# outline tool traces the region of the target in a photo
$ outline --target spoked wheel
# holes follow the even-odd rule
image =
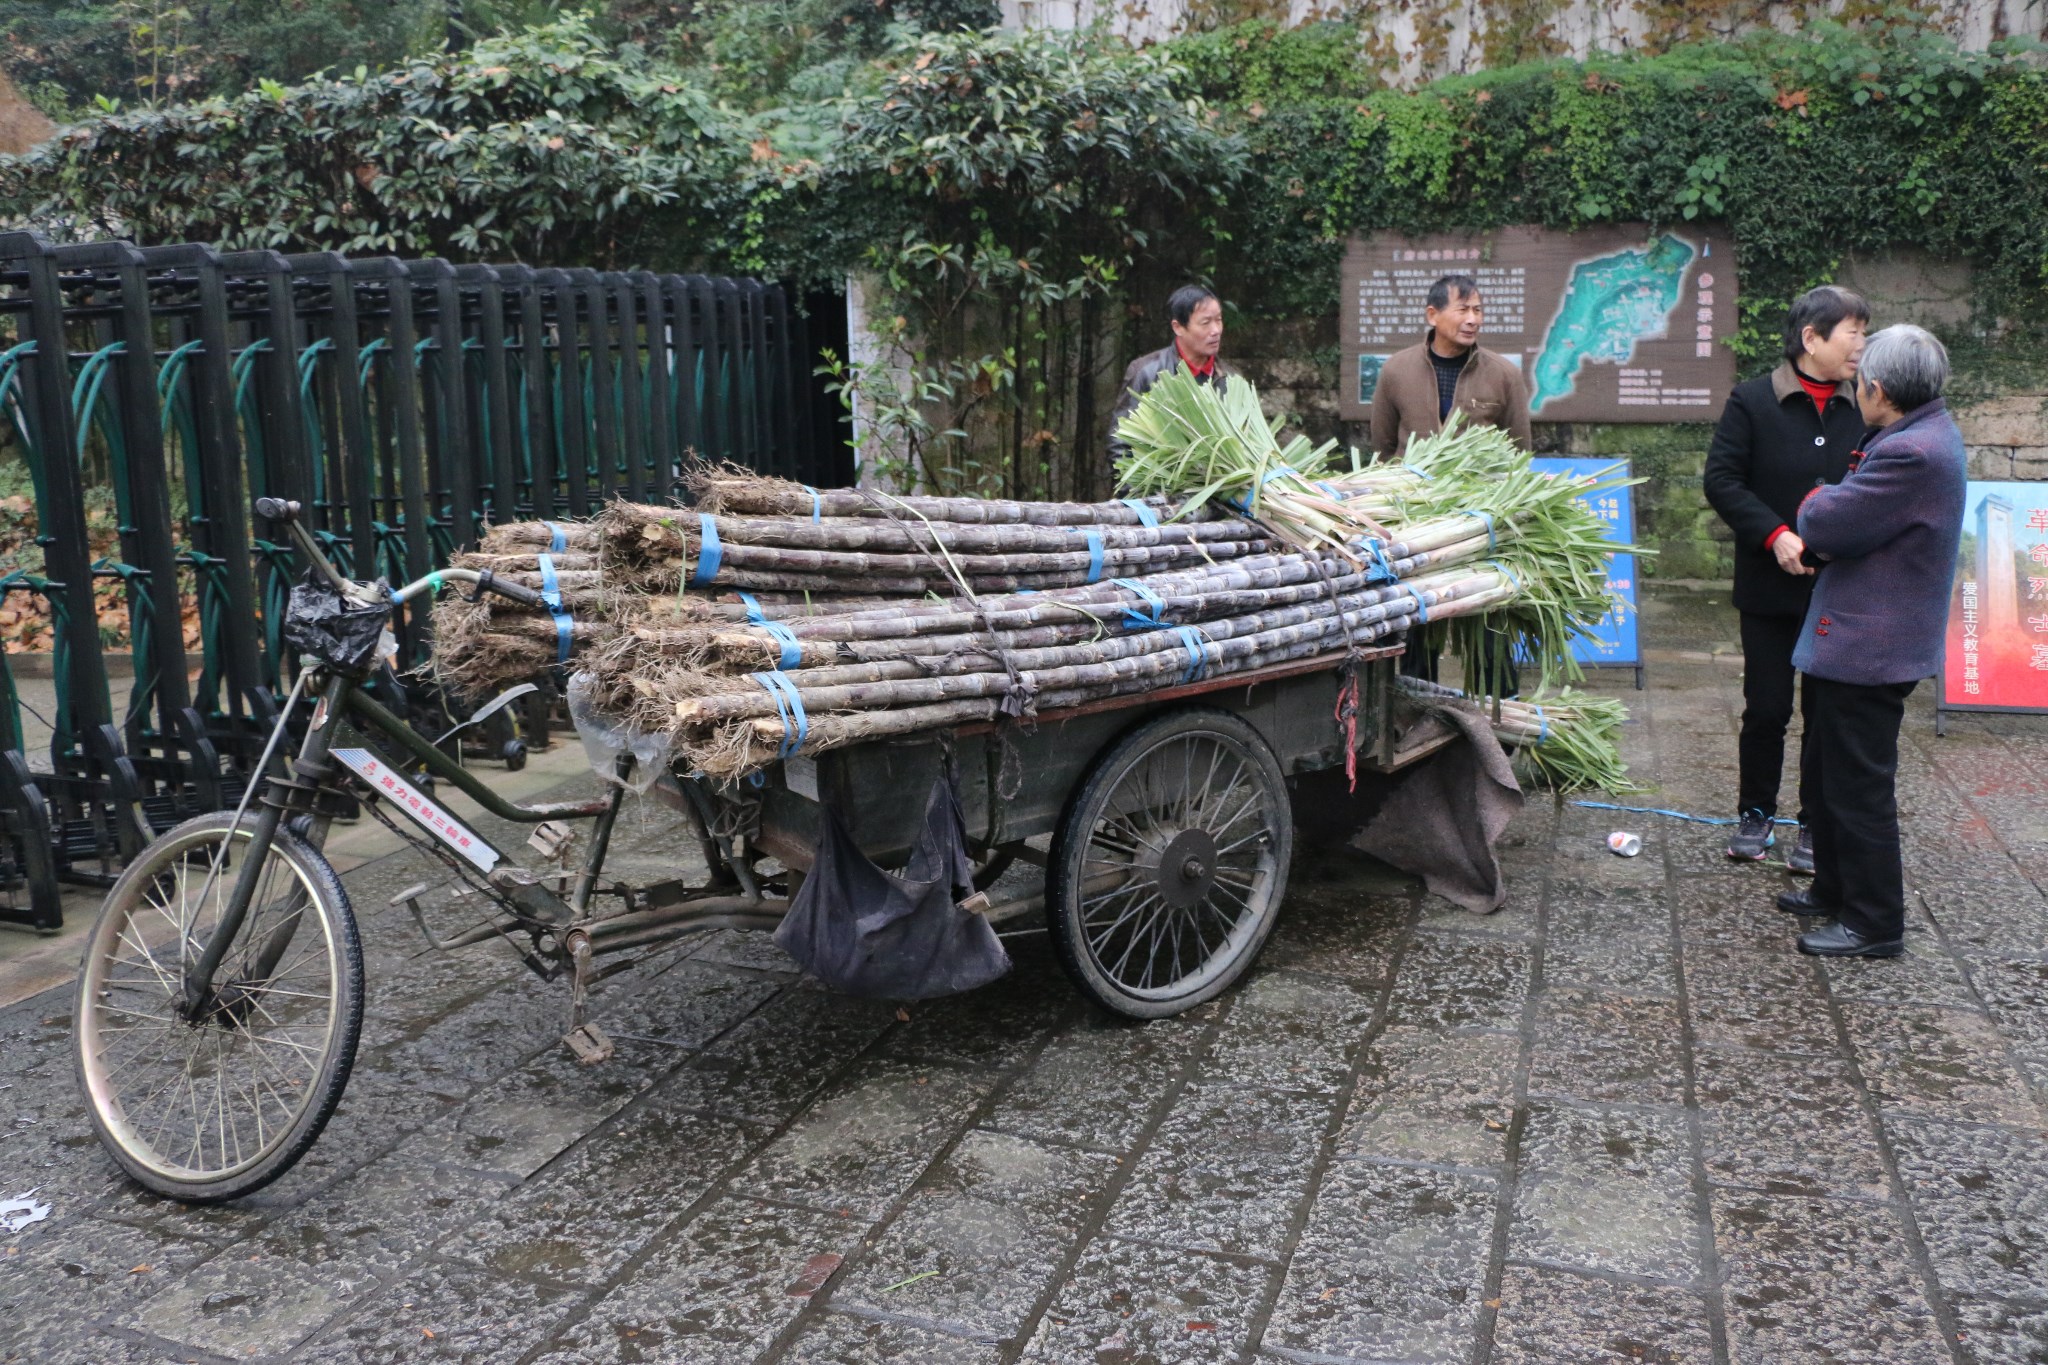
[[[219,812],[183,823],[149,846],[116,880],[90,933],[73,1021],[79,1077],[100,1140],[129,1175],[157,1194],[192,1203],[213,1203],[250,1193],[284,1174],[316,1140],[347,1083],[361,1023],[363,979],[359,939],[346,894],[326,859],[280,828],[260,870],[248,915],[215,976],[215,997],[197,1020],[186,1018],[183,970],[202,953],[247,861],[253,818],[231,830],[233,815]]]
[[[1107,750],[1067,802],[1052,861],[1048,906],[1052,937],[1065,967],[1085,993],[1110,1010],[1135,1018],[1161,1018],[1178,1013],[1220,994],[1250,965],[1270,930],[1285,892],[1292,842],[1291,810],[1281,768],[1265,741],[1247,724],[1226,712],[1187,708],[1145,723]]]

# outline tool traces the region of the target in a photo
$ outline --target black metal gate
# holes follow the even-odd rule
[[[27,760],[13,675],[0,668],[0,919],[57,928],[57,878],[102,883],[158,829],[240,799],[289,681],[278,630],[294,567],[283,535],[249,511],[258,495],[297,499],[335,560],[356,577],[418,578],[472,542],[493,521],[588,514],[613,495],[656,501],[676,496],[685,459],[727,460],[823,487],[851,481],[849,451],[816,439],[812,349],[781,286],[743,279],[266,252],[222,253],[201,245],[53,244],[32,233],[0,234],[0,418],[32,472],[44,572],[0,576],[0,594],[34,594],[50,611],[57,701],[47,762]],[[111,583],[125,606],[134,688],[115,715],[94,587]],[[118,531],[109,552],[94,554],[87,505],[109,487]],[[429,645],[424,608],[394,622],[405,662],[424,661]],[[448,701],[406,686],[415,715],[445,721]],[[197,597],[198,658],[188,663],[182,607]]]

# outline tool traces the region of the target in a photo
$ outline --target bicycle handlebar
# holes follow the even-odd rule
[[[311,564],[338,592],[354,600],[375,601],[379,590],[374,586],[350,582],[340,574],[299,520],[303,507],[296,501],[261,496],[254,504],[257,516],[283,525],[292,541]],[[399,604],[424,591],[431,591],[447,583],[475,583],[479,592],[491,591],[529,608],[545,605],[540,591],[496,579],[490,570],[447,569],[433,573],[390,594],[391,603]]]

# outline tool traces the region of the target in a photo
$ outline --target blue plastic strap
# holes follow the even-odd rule
[[[783,726],[784,738],[777,754],[778,759],[786,758],[800,749],[808,736],[808,719],[795,685],[781,672],[757,672],[749,675],[768,692],[776,707],[778,716]]]
[[[1333,499],[1339,501],[1345,500],[1346,494],[1328,481],[1314,481],[1314,486],[1321,490]]]
[[[1506,577],[1514,588],[1519,592],[1522,587],[1519,578],[1506,564],[1498,560],[1488,560],[1487,564]]]
[[[1417,620],[1421,623],[1427,623],[1429,619],[1427,604],[1415,588],[1406,584],[1399,585],[1414,599],[1417,605]]]
[[[1283,465],[1268,471],[1260,477],[1259,484],[1261,489],[1267,484],[1279,478],[1298,473],[1291,467]]]
[[[761,621],[760,626],[780,644],[780,655],[777,669],[783,670],[794,668],[800,664],[802,656],[801,645],[791,628],[784,623],[773,621]]]
[[[1153,629],[1163,627],[1163,600],[1153,591],[1137,579],[1119,578],[1112,581],[1114,585],[1127,589],[1137,594],[1150,609],[1149,615],[1126,603],[1123,608],[1126,623],[1133,629]]]
[[[1090,557],[1087,580],[1090,585],[1100,581],[1103,572],[1104,550],[1104,543],[1099,529],[1090,528],[1086,533]]]
[[[1482,520],[1487,528],[1489,554],[1497,547],[1497,536],[1494,516],[1490,512],[1472,509],[1467,509],[1461,514]]]
[[[557,523],[543,520],[542,524],[550,531],[550,541],[549,550],[553,553],[561,553],[567,550],[566,531],[564,527]]]
[[[1547,742],[1548,736],[1547,718],[1542,707],[1538,705],[1533,708],[1539,723],[1539,735],[1536,742],[1539,746]]]
[[[697,566],[690,581],[693,586],[706,586],[712,583],[719,569],[722,556],[722,546],[715,524],[715,519],[711,514],[703,513],[700,517],[701,538]]]
[[[1210,660],[1210,644],[1195,627],[1182,625],[1173,627],[1188,655],[1188,663],[1180,680],[1181,685],[1199,681],[1205,676]]]
[[[541,598],[551,615],[555,627],[557,646],[557,664],[566,663],[570,656],[573,637],[573,621],[564,604],[554,563],[550,554],[543,553],[537,558],[542,581]]]
[[[1658,815],[1711,826],[1733,826],[1739,823],[1738,819],[1696,815],[1673,809],[1627,806],[1612,803],[1581,800],[1570,803],[1576,807],[1625,813]],[[1794,818],[1776,817],[1772,822],[1777,825],[1794,825],[1798,823]]]
[[[810,494],[812,501],[812,522],[817,523],[821,522],[822,503],[821,496],[816,488],[808,485],[804,485],[804,490]]]
[[[1120,499],[1121,502],[1132,509],[1138,517],[1141,525],[1146,527],[1155,528],[1160,524],[1156,512],[1141,498],[1132,497]]]
[[[1372,561],[1368,568],[1368,583],[1393,582],[1397,576],[1386,557],[1383,545],[1377,537],[1363,541],[1363,546],[1367,551]]]
[[[766,617],[757,599],[752,595],[742,591],[737,594],[741,602],[745,606],[747,613],[747,620],[749,624],[760,625],[766,623]]]

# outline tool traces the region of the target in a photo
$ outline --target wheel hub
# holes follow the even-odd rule
[[[1207,897],[1214,883],[1218,858],[1215,840],[1204,830],[1188,829],[1175,836],[1162,851],[1155,873],[1158,891],[1167,904],[1179,910],[1193,906]]]

